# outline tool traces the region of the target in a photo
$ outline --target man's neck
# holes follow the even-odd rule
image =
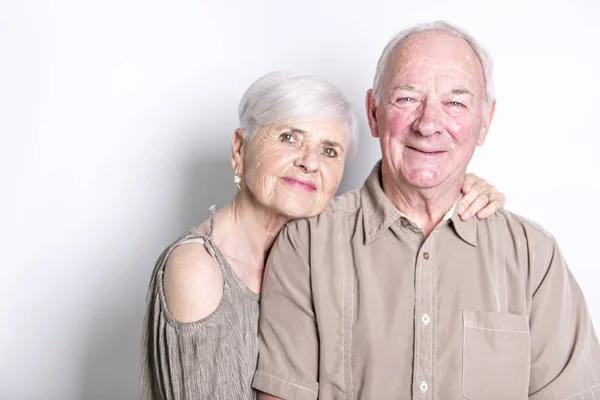
[[[382,172],[382,184],[384,192],[395,207],[399,211],[410,220],[418,225],[427,237],[443,219],[456,203],[462,184],[462,180],[455,179],[446,184],[442,184],[434,188],[423,189],[415,187],[405,183],[398,182]]]

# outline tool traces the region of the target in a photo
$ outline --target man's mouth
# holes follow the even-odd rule
[[[422,154],[427,155],[435,156],[436,155],[440,155],[444,153],[445,153],[445,151],[437,150],[429,150],[421,149],[410,146],[405,146],[409,149]]]

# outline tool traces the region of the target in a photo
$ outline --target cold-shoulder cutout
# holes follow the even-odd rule
[[[140,389],[142,400],[150,400],[195,398],[255,400],[255,394],[251,386],[258,355],[258,340],[257,336],[259,295],[250,291],[237,276],[213,240],[215,206],[210,208],[210,217],[207,233],[205,223],[198,229],[194,228],[168,246],[160,255],[152,272],[146,302],[147,306],[142,329]]]
[[[187,323],[199,321],[209,316],[216,310],[220,303],[223,295],[223,277],[220,266],[215,258],[209,254],[204,245],[198,242],[188,242],[175,247],[167,259],[163,276],[163,287],[166,306],[169,313],[176,321]]]

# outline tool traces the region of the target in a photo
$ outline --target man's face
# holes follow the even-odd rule
[[[476,146],[483,144],[493,114],[494,106],[485,107],[485,82],[480,61],[467,42],[458,37],[444,31],[428,31],[413,34],[397,48],[384,74],[380,97],[377,105],[370,90],[367,96],[367,107],[372,135],[380,139],[384,180],[386,176],[399,183],[406,183],[417,188],[432,188],[445,184],[460,184]]]

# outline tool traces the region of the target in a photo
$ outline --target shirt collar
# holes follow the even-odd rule
[[[458,207],[455,208],[450,219],[452,225],[455,231],[462,240],[475,247],[477,246],[477,230],[478,220],[476,216],[472,216],[469,220],[463,221],[458,214]],[[456,206],[462,198],[462,192],[457,201]]]
[[[460,199],[456,200],[452,207],[449,210],[444,216],[442,220],[443,221],[445,221],[450,220],[454,213]],[[418,224],[410,219],[409,217],[404,214],[399,210],[396,211],[400,214],[400,216],[406,219],[419,228],[420,228]]]
[[[367,179],[360,192],[363,211],[363,217],[365,236],[365,244],[368,244],[374,240],[385,230],[402,217],[409,219],[395,208],[382,189],[381,180],[381,161],[378,161]],[[450,220],[456,233],[466,242],[473,246],[477,246],[477,224],[476,217],[473,217],[467,221],[462,221],[458,215],[458,204],[462,197],[462,193],[451,209],[445,215],[443,220]]]
[[[384,193],[381,183],[381,161],[378,161],[360,191],[363,211],[363,220],[365,232],[365,244],[368,244],[377,238],[382,232],[390,227],[395,222],[402,217],[397,211],[394,206]]]

